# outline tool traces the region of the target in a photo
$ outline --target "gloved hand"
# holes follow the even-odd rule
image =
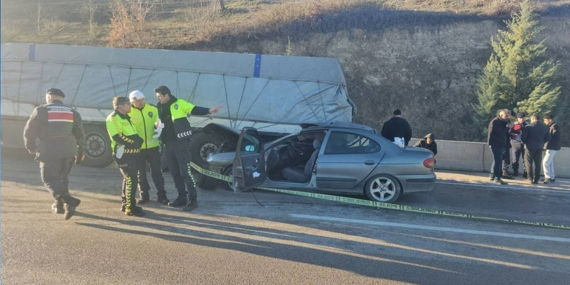
[[[124,145],[118,145],[116,148],[115,153],[115,157],[116,159],[120,159],[122,158],[124,153],[125,147]]]
[[[159,138],[161,134],[164,127],[164,122],[163,124],[160,120],[157,120],[156,124],[155,122],[155,128],[153,138]]]

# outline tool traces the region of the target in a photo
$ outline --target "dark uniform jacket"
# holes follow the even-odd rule
[[[549,130],[550,139],[546,144],[546,149],[551,150],[560,150],[561,148],[560,137],[560,133],[558,124],[553,122],[553,123],[547,126]]]
[[[434,155],[434,157],[437,153],[437,143],[434,141],[433,140],[431,144],[428,144],[425,138],[423,139],[422,139],[416,143],[415,147],[419,147],[427,149],[431,151]]]
[[[508,122],[507,120],[503,120],[496,116],[489,124],[488,129],[488,145],[495,148],[507,148],[509,139],[510,139]]]
[[[408,122],[404,118],[398,117],[394,117],[389,120],[385,122],[382,128],[381,135],[393,142],[395,137],[403,137],[405,141],[405,145],[408,145],[412,135],[412,130]]]
[[[530,150],[539,150],[543,149],[545,142],[550,141],[550,135],[546,126],[541,122],[537,121],[537,122],[532,123],[527,126],[523,129],[522,140],[526,148]]]
[[[182,139],[189,139],[191,135],[191,128],[187,116],[190,115],[205,115],[209,114],[209,108],[196,106],[184,100],[178,99],[170,94],[170,100],[164,104],[158,103],[157,106],[160,119],[164,124],[164,128],[161,133],[160,140],[165,143]],[[173,114],[175,112],[178,114]]]
[[[83,150],[84,142],[84,134],[81,117],[75,110],[59,101],[56,101],[50,104],[41,105],[35,108],[29,118],[25,126],[23,135],[25,147],[29,152],[37,154],[37,159],[44,162],[68,158],[72,158]]]

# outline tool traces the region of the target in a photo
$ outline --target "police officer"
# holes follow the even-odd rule
[[[109,115],[106,120],[106,125],[112,144],[113,155],[123,177],[122,196],[122,205],[121,209],[126,215],[133,216],[143,216],[144,213],[141,207],[136,206],[135,191],[138,184],[138,172],[140,168],[140,150],[143,140],[138,134],[128,115],[131,109],[130,103],[128,97],[113,97],[113,104],[114,112]]]
[[[25,126],[23,135],[25,147],[40,163],[41,177],[46,188],[52,195],[55,201],[52,207],[53,213],[63,214],[66,220],[72,217],[76,208],[80,204],[80,200],[71,196],[68,187],[68,176],[74,163],[80,163],[83,158],[84,135],[81,117],[78,112],[62,103],[65,96],[60,89],[52,88],[47,90],[45,98],[47,104],[36,107],[30,116]]]
[[[150,168],[153,181],[157,191],[157,202],[164,204],[168,204],[169,200],[167,199],[164,184],[164,180],[161,169],[161,164],[159,146],[159,140],[155,133],[155,126],[160,122],[158,116],[158,110],[155,106],[145,103],[145,96],[141,91],[135,90],[128,95],[132,106],[129,115],[132,123],[136,129],[138,134],[143,138],[140,157],[141,161],[141,167],[138,178],[139,182],[138,186],[141,197],[137,204],[143,204],[149,201],[149,193],[150,187],[146,175],[146,167],[148,161]]]
[[[182,210],[189,211],[197,207],[197,194],[190,168],[191,156],[190,148],[191,128],[188,119],[188,115],[204,115],[217,113],[221,107],[208,108],[196,106],[184,100],[174,97],[168,87],[164,86],[160,86],[155,89],[155,95],[159,101],[158,106],[159,115],[161,120],[165,125],[160,137],[165,146],[165,153],[169,170],[173,177],[178,193],[178,197],[168,205],[175,207],[184,206]]]

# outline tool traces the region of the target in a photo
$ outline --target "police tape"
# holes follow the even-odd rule
[[[438,216],[460,218],[481,221],[486,221],[539,227],[557,229],[570,230],[570,225],[565,225],[542,222],[528,221],[523,220],[484,216],[451,211],[417,207],[369,200],[325,194],[316,193],[292,190],[278,188],[262,187],[256,187],[256,189],[292,195],[318,199],[360,206],[364,206],[379,209],[383,209],[432,215]],[[211,170],[205,169],[192,162],[191,167],[201,174],[209,177],[227,182],[233,182],[233,178]]]

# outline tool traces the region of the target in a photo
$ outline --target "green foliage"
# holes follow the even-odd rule
[[[480,129],[484,129],[488,122],[499,109],[508,109],[528,113],[538,113],[542,114],[553,111],[561,94],[560,87],[553,86],[552,82],[558,69],[558,64],[546,58],[545,54],[547,49],[543,41],[536,42],[537,35],[542,31],[530,0],[526,0],[521,3],[519,11],[507,22],[506,30],[499,31],[497,37],[491,41],[493,52],[489,59],[477,86],[477,93],[479,101],[476,107],[477,121]]]

